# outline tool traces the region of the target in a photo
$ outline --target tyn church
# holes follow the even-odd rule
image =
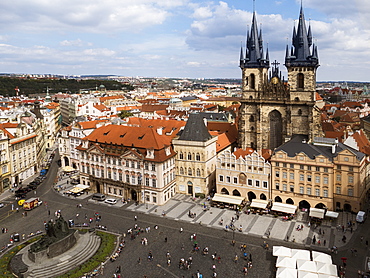
[[[241,48],[240,59],[240,67],[242,71],[242,86],[241,115],[239,125],[239,146],[243,148],[251,147],[258,150],[265,149],[274,149],[291,138],[295,134],[301,134],[308,135],[310,139],[323,135],[320,122],[320,112],[316,105],[316,73],[319,63],[317,48],[312,42],[311,25],[307,30],[302,6],[301,6],[298,27],[294,26],[291,50],[287,45],[286,50],[285,65],[288,72],[288,81],[284,80],[278,66],[279,62],[273,61],[271,71],[270,66],[268,48],[265,56],[263,48],[262,31],[258,30],[256,15],[254,11],[251,28],[247,34],[246,49]]]

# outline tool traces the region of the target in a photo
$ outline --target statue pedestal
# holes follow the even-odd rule
[[[79,233],[77,230],[58,241],[53,243],[45,249],[38,252],[31,252],[29,248],[28,257],[33,263],[39,264],[43,262],[46,258],[52,258],[60,255],[64,253],[74,246],[76,243],[79,237]]]

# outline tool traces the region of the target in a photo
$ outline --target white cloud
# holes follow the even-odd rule
[[[110,33],[122,30],[137,32],[145,28],[155,25],[161,24],[167,19],[170,14],[169,10],[179,6],[185,5],[186,1],[178,0],[173,1],[167,0],[157,1],[141,0],[137,0],[133,2],[129,0],[96,0],[92,1],[82,0],[77,1],[67,0],[44,1],[40,0],[20,0],[16,1],[2,1],[0,4],[0,28],[16,30],[28,30],[34,32],[41,32],[50,30],[69,31],[69,28],[73,27],[75,31],[84,31],[102,33]]]

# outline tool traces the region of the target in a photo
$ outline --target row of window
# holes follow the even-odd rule
[[[299,169],[302,170],[306,170],[311,171],[315,169],[316,172],[320,172],[322,171],[326,173],[328,173],[328,167],[312,166],[308,165],[296,164],[290,163],[289,166],[290,169],[294,169],[297,167],[294,165],[299,165]],[[275,162],[275,166],[280,167],[288,168],[288,163],[285,163]],[[354,171],[354,167],[352,166],[348,166],[348,170],[349,172],[353,172]],[[345,169],[341,166],[343,165],[337,165],[337,169],[339,170],[343,170]],[[344,158],[345,161],[349,161],[349,158],[347,157]]]
[[[232,177],[228,176],[224,177],[223,175],[219,175],[219,181],[222,182],[237,184],[238,184],[238,177]],[[247,185],[250,186],[260,187],[261,185],[261,181],[259,180],[248,179],[247,181]],[[262,187],[264,188],[268,188],[268,182],[266,181],[262,181]]]
[[[194,169],[190,168],[186,169],[187,168],[180,167],[179,170],[179,174],[181,175],[185,175],[186,172],[188,176],[193,176],[193,172],[197,177],[203,176],[204,174],[204,170],[202,170],[202,173],[203,175],[201,175],[201,171],[198,167],[194,172]]]
[[[282,186],[281,188],[279,183],[276,183],[275,185],[275,189],[278,190],[284,191],[288,191],[288,190],[293,193],[295,192],[295,186],[293,185],[289,185],[289,189],[287,184],[282,184]],[[322,192],[320,188],[314,188],[314,196],[321,197],[328,197],[328,189],[322,189]],[[312,187],[306,187],[306,194],[308,195],[312,195]],[[305,194],[305,191],[304,186],[299,186],[299,193],[301,194]],[[322,195],[320,194],[322,193]]]
[[[201,159],[201,157],[199,153],[196,153],[195,156],[193,152],[193,154],[189,152],[189,153],[186,154],[185,152],[185,154],[181,152],[179,154],[179,159],[182,159],[183,160],[185,156],[187,159],[188,160],[193,160],[200,161]]]
[[[305,174],[299,174],[299,180],[302,181],[313,182],[313,178],[311,174],[303,175]],[[321,183],[321,176],[314,176],[314,182],[317,183]],[[346,177],[348,177],[348,183],[352,184],[354,181],[354,176],[350,175]],[[326,177],[326,176],[322,178],[323,182],[323,184],[328,184],[329,182],[329,177]],[[287,179],[288,177],[288,173],[286,172],[282,172],[282,177],[283,179]],[[340,174],[336,174],[336,179],[338,182],[342,180],[342,176]],[[295,176],[294,173],[289,173],[289,178],[290,180],[294,180]],[[279,178],[280,176],[280,171],[276,171],[275,173],[275,177]]]
[[[300,170],[305,170],[312,171],[314,168],[316,172],[320,172],[322,171],[326,173],[328,173],[328,167],[324,167],[316,166],[315,167],[308,165],[296,164],[290,163],[289,166],[290,169],[294,169],[296,168],[295,165],[298,165]],[[280,167],[288,168],[288,163],[285,163],[275,162],[275,166]]]

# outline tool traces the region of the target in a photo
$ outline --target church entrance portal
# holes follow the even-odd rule
[[[281,145],[282,143],[282,117],[280,113],[276,110],[269,112],[270,133],[269,136],[269,149],[273,149]]]

